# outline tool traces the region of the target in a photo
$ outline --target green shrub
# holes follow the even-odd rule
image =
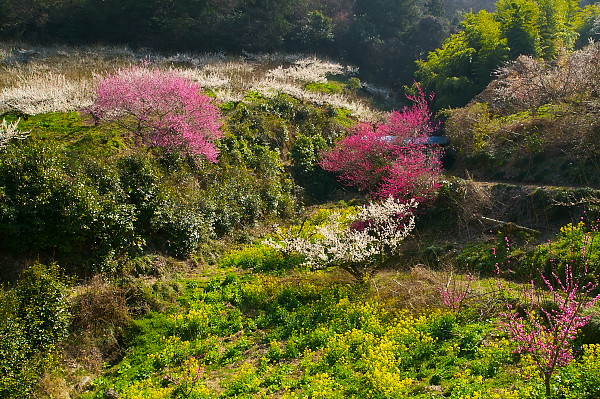
[[[575,276],[583,276],[587,274],[590,280],[597,280],[600,275],[600,233],[591,225],[581,222],[576,225],[569,224],[561,228],[559,233],[556,239],[535,248],[530,257],[529,263],[534,264],[549,277],[554,272],[564,277],[566,265],[570,266]]]
[[[329,172],[324,170],[319,164],[321,159],[320,154],[331,147],[331,143],[326,140],[322,135],[310,135],[298,134],[291,148],[292,168],[293,176],[300,186],[304,188],[306,196],[313,201],[322,201],[331,198],[334,191],[331,187],[337,187],[338,183],[334,175]]]
[[[164,247],[170,253],[176,256],[184,257],[193,254],[198,248],[200,242],[207,239],[212,236],[212,230],[200,211],[184,204],[176,204],[172,202],[167,202],[159,214],[155,215],[152,221],[152,225],[155,236],[154,240],[159,248]]]
[[[15,289],[16,297],[18,301],[17,316],[23,322],[25,336],[32,347],[41,352],[54,350],[67,336],[70,319],[68,300],[67,282],[60,269],[56,264],[46,265],[36,263],[23,271]]]
[[[0,302],[2,306],[0,313],[0,396],[4,398],[27,398],[32,397],[40,372],[40,363],[34,355],[34,349],[26,336],[25,326],[16,315],[18,304],[13,291],[0,290]]]
[[[458,256],[456,260],[459,266],[485,274],[492,275],[496,272],[496,264],[503,276],[527,280],[536,279],[540,284],[544,284],[541,279],[540,272],[548,278],[552,278],[552,272],[564,278],[566,265],[571,267],[575,276],[588,275],[590,281],[597,278],[600,272],[598,265],[600,264],[600,234],[596,230],[596,226],[581,222],[577,225],[569,224],[561,228],[559,234],[553,239],[544,244],[532,246],[526,235],[519,236],[514,234],[509,238],[500,232],[494,241],[473,244],[469,244]]]
[[[0,226],[1,247],[17,251],[56,250],[61,254],[86,252],[92,263],[102,264],[106,258],[135,249],[139,240],[135,234],[133,222],[134,216],[132,207],[121,202],[120,193],[111,190],[111,176],[100,167],[94,168],[88,176],[77,167],[70,164],[66,156],[47,144],[27,142],[20,146],[11,146],[0,158]]]
[[[456,260],[460,268],[483,275],[494,276],[498,273],[505,277],[530,280],[536,274],[537,266],[528,261],[531,249],[530,240],[530,236],[525,233],[517,232],[509,235],[499,232],[493,240],[478,243],[468,244],[462,252],[457,256]]]
[[[135,225],[137,231],[143,231],[147,237],[151,232],[151,221],[155,214],[159,213],[166,200],[166,195],[165,190],[161,187],[158,174],[156,170],[152,165],[148,156],[141,154],[134,154],[119,159],[116,166],[118,167],[121,188],[127,196],[127,202],[134,206],[136,212]]]
[[[163,249],[175,256],[185,257],[195,252],[201,240],[206,240],[211,234],[211,227],[202,214],[200,209],[196,208],[193,199],[187,197],[186,187],[180,187],[183,195],[179,197],[171,193],[172,189],[166,184],[165,177],[153,163],[148,155],[137,154],[121,158],[118,163],[122,189],[128,196],[127,201],[134,206],[136,213],[136,229],[145,240],[156,248]]]
[[[204,192],[199,200],[199,208],[206,218],[212,225],[216,234],[222,236],[247,226],[253,226],[267,216],[290,216],[295,208],[290,182],[284,179],[278,180],[264,179],[252,173],[246,169],[236,169],[226,169],[219,177],[219,180],[212,185]]]
[[[255,245],[257,246],[247,247],[241,250],[228,253],[220,259],[220,266],[226,268],[234,268],[251,269],[255,271],[279,271],[291,269],[301,264],[304,260],[299,256],[284,256],[281,252],[267,246],[261,245]]]
[[[68,292],[67,283],[58,266],[36,263],[23,271],[14,290],[0,290],[0,302],[2,306],[0,313],[0,396],[7,398],[30,398],[34,396],[40,376],[45,369],[56,368],[55,358],[60,347],[68,335],[70,316],[67,300]]]
[[[458,321],[456,315],[449,313],[440,316],[432,320],[432,321],[428,326],[428,332],[430,335],[438,340],[443,341],[451,339],[455,334],[455,330],[457,326]]]

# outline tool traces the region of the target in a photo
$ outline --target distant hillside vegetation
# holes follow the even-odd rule
[[[415,74],[417,80],[426,90],[438,93],[435,106],[439,109],[464,106],[487,86],[494,77],[494,72],[506,62],[516,60],[521,54],[547,60],[556,60],[562,52],[581,48],[588,44],[589,40],[598,40],[600,33],[600,9],[596,4],[582,8],[576,0],[500,0],[496,3],[494,12],[483,10],[466,14],[460,24],[462,29],[444,41],[441,47],[429,53],[426,59],[417,61],[418,68]]]
[[[497,78],[478,96],[465,107],[451,111],[447,126],[447,131],[457,152],[458,161],[455,167],[457,173],[469,173],[479,178],[507,180],[562,185],[588,185],[596,187],[600,185],[600,142],[600,43],[594,43],[578,51],[560,56],[556,61],[541,61],[528,56],[522,56],[499,70]]]
[[[150,48],[163,51],[188,51],[240,53],[245,51],[256,52],[308,52],[344,59],[360,67],[371,81],[375,76],[383,82],[400,86],[411,82],[415,67],[414,60],[439,46],[449,33],[451,15],[446,15],[443,0],[251,0],[144,0],[64,0],[40,1],[0,0],[0,40],[22,40],[46,44],[116,44]]]

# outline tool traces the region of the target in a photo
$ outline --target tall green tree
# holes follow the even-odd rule
[[[516,58],[521,55],[529,55],[546,59],[554,59],[561,51],[574,49],[583,26],[591,26],[591,21],[595,15],[593,9],[582,9],[575,0],[499,0],[494,13],[483,11],[476,14],[467,14],[462,24],[462,31],[453,35],[445,41],[442,47],[430,52],[426,60],[417,61],[416,78],[425,89],[439,93],[436,103],[437,108],[464,106],[472,97],[482,91],[493,78],[493,72],[505,62]]]
[[[530,0],[500,0],[497,4],[495,18],[501,25],[502,36],[507,40],[510,58],[515,59],[520,55],[537,55],[539,52],[540,28],[540,9],[537,3]]]
[[[578,35],[576,46],[580,48],[589,43],[589,40],[600,41],[600,4],[596,4],[585,8],[580,15],[581,20],[577,27],[576,27]]]
[[[356,0],[352,22],[342,42],[346,54],[351,62],[357,64],[370,80],[382,76],[390,79],[404,81],[409,80],[414,71],[414,66],[405,60],[415,59],[413,45],[410,41],[411,32],[422,16],[419,3],[415,0]]]
[[[438,93],[436,105],[445,107],[449,106],[454,107],[461,106],[481,90],[489,82],[491,74],[496,67],[508,59],[509,51],[506,38],[502,36],[501,24],[495,19],[493,14],[486,11],[481,11],[476,14],[468,14],[462,24],[463,30],[447,39],[442,47],[431,52],[426,61],[417,61],[418,69],[416,76],[418,80],[425,83],[427,89]]]

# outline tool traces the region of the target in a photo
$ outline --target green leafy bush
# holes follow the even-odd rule
[[[319,164],[321,158],[320,154],[331,147],[331,143],[321,135],[310,135],[298,134],[291,148],[292,169],[292,173],[297,183],[304,188],[306,196],[310,199],[318,201],[322,201],[332,197],[334,190],[331,189],[339,184],[333,173],[324,170]]]
[[[221,237],[243,227],[255,225],[266,216],[290,216],[294,208],[294,201],[291,191],[290,182],[286,180],[270,180],[261,178],[244,168],[234,168],[222,173],[216,182],[205,190],[199,200],[199,208],[213,227],[216,234]]]
[[[52,351],[67,336],[70,317],[68,302],[67,282],[63,276],[62,272],[56,264],[46,265],[37,263],[24,270],[15,289],[16,297],[18,301],[17,315],[23,323],[25,336],[36,351]]]
[[[26,336],[25,327],[16,314],[18,305],[13,291],[0,290],[0,299],[2,306],[0,321],[0,396],[7,398],[29,398],[33,394],[40,371],[40,362],[33,355],[33,348]]]
[[[528,262],[531,266],[536,265],[547,277],[556,272],[560,276],[564,276],[567,265],[571,268],[575,277],[580,277],[587,275],[590,280],[597,280],[600,273],[600,235],[595,227],[583,222],[581,222],[576,225],[570,223],[560,229],[560,233],[557,235],[556,239],[535,248]]]
[[[0,158],[0,226],[1,247],[16,251],[55,250],[62,254],[79,252],[85,250],[91,254],[97,264],[107,257],[135,248],[138,240],[134,230],[134,216],[132,207],[121,202],[120,193],[111,191],[111,177],[98,167],[88,176],[77,167],[71,164],[64,154],[44,143],[27,142],[20,146],[11,146]]]
[[[135,154],[122,157],[112,163],[69,157],[58,149],[42,142],[26,142],[19,146],[11,146],[0,157],[0,246],[13,251],[56,251],[59,257],[79,256],[87,258],[81,263],[106,272],[117,272],[114,261],[136,253],[150,245],[178,256],[187,256],[196,250],[199,242],[209,237],[211,227],[190,198],[194,192],[183,187],[182,194],[174,195],[169,182],[149,154]]]
[[[597,278],[600,271],[597,266],[600,264],[599,235],[594,224],[581,222],[576,225],[571,223],[561,228],[559,233],[554,239],[539,245],[532,245],[526,234],[512,234],[508,237],[499,232],[493,241],[467,245],[465,249],[457,256],[456,260],[459,266],[484,274],[493,275],[500,271],[503,276],[530,281],[532,278],[542,284],[540,272],[548,278],[552,279],[552,274],[556,273],[561,279],[565,274],[565,269],[567,265],[571,268],[575,277],[587,275],[590,281]]]
[[[44,370],[57,367],[56,358],[60,347],[68,335],[70,316],[68,301],[68,284],[57,264],[45,265],[36,263],[23,271],[15,288],[7,291],[0,290],[0,299],[2,306],[0,313],[0,396],[8,398],[29,398],[34,396],[40,377]]]

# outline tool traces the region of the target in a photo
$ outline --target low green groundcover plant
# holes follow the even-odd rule
[[[374,301],[368,285],[351,284],[320,271],[283,277],[255,274],[242,277],[232,274],[203,283],[189,279],[180,301],[183,311],[166,314],[154,313],[137,322],[130,338],[130,348],[121,362],[107,370],[104,376],[95,381],[93,391],[83,394],[87,398],[101,398],[109,388],[119,393],[122,398],[164,398],[179,397],[202,398],[275,398],[432,398],[442,396],[453,398],[544,398],[546,393],[531,355],[515,353],[516,345],[498,326],[496,319],[467,319],[446,310],[431,308],[415,312],[389,308],[382,302]],[[576,360],[556,373],[555,389],[560,398],[597,398],[600,352],[600,344],[585,345],[578,351]]]

